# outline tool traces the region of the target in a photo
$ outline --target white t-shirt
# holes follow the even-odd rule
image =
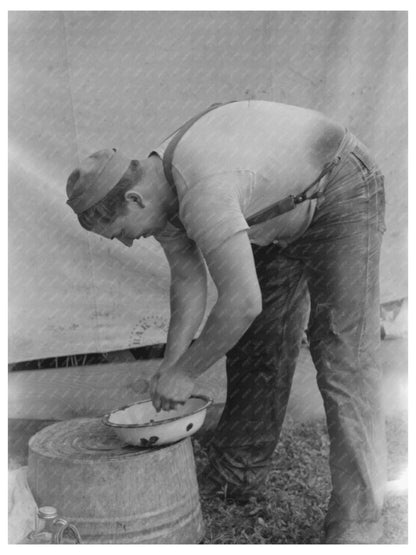
[[[295,209],[265,222],[249,227],[245,219],[291,194],[299,194],[318,176],[325,162],[330,160],[342,139],[345,130],[318,112],[272,102],[260,101],[242,101],[222,106],[206,114],[194,124],[179,141],[173,157],[172,169],[179,202],[179,216],[189,237],[194,240],[204,253],[208,253],[234,234],[242,230],[247,230],[250,241],[260,245],[266,245],[276,241],[288,243],[301,236],[311,223],[316,205],[316,199],[298,204]],[[174,238],[180,231],[169,223],[156,238],[162,243]],[[162,157],[171,137],[152,152]]]

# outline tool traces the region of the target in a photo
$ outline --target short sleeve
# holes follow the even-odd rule
[[[219,246],[230,237],[242,230],[249,230],[248,225],[243,214],[242,207],[247,203],[244,197],[248,194],[247,182],[248,176],[243,172],[227,172],[207,177],[188,189],[180,201],[180,218],[186,229],[188,236],[194,240],[204,254],[208,253]]]

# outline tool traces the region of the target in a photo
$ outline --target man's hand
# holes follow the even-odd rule
[[[152,377],[150,385],[150,391],[152,402],[158,412],[162,409],[166,411],[176,409],[179,404],[184,404],[191,395],[194,388],[194,381],[182,371],[171,368],[161,371],[161,369]]]

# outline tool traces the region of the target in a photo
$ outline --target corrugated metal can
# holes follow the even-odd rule
[[[43,429],[31,438],[29,443],[28,482],[38,506],[51,505],[57,508],[59,514],[76,526],[84,543],[109,544],[185,544],[198,543],[202,540],[204,532],[192,446],[190,438],[159,448],[144,449],[123,444],[113,431],[102,424],[100,419],[80,418],[55,424]]]

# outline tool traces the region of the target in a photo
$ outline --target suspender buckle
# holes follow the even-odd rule
[[[307,200],[311,200],[320,198],[324,195],[324,191],[318,191],[309,196],[306,195],[306,191],[300,194],[301,195],[293,196],[293,200],[294,204],[299,204]]]
[[[293,196],[293,200],[294,204],[299,204],[307,200],[306,193],[304,192],[299,195],[295,196]]]

